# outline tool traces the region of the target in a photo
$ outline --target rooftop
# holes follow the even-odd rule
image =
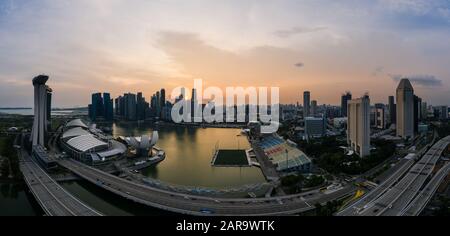
[[[88,135],[84,135],[75,137],[67,141],[68,142],[66,143],[75,149],[82,152],[86,152],[96,148],[98,148],[102,147],[107,148],[108,144],[94,137],[94,136],[90,134]]]
[[[63,133],[62,138],[65,139],[71,138],[79,136],[87,135],[91,134],[89,132],[80,127],[75,127],[77,128],[73,128]]]
[[[409,79],[405,78],[403,80],[402,78],[397,89],[409,90],[413,90],[413,88],[412,84],[411,84]]]
[[[77,119],[73,120],[67,123],[66,126],[67,128],[74,127],[81,127],[86,129],[89,127],[80,119]]]
[[[40,75],[38,76],[34,78],[33,78],[32,82],[33,80],[33,85],[43,85],[48,81],[49,77],[49,76],[44,75]]]

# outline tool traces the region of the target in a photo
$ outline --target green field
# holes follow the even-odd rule
[[[245,150],[219,150],[216,158],[213,164],[215,166],[249,166],[249,164]]]

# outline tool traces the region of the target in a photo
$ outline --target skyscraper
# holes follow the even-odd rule
[[[311,113],[310,115],[314,117],[315,116],[317,115],[317,102],[318,101],[314,100],[312,101],[311,102],[310,114]]]
[[[47,80],[48,82],[49,76],[41,75],[36,77],[32,80],[34,88],[34,118],[31,137],[30,135],[33,146],[39,145],[41,146],[45,146],[45,137],[48,130],[48,124],[50,119],[49,110],[51,111],[51,94],[52,90],[46,85]]]
[[[161,89],[160,94],[161,98],[160,101],[161,105],[160,103],[161,110],[165,107],[166,103],[166,94],[165,89]]]
[[[424,119],[422,115],[422,98],[418,97],[418,99],[417,104],[415,104],[417,108],[418,116],[418,121],[422,121]]]
[[[347,137],[348,143],[352,150],[361,157],[364,157],[370,155],[370,99],[368,95],[365,95],[364,97],[357,99],[348,101],[348,110],[347,133]]]
[[[405,139],[414,137],[414,91],[413,87],[408,79],[402,79],[397,89],[397,110],[396,114],[397,118],[396,126],[397,130],[397,136],[401,137]]]
[[[195,89],[196,88],[192,89],[191,102],[191,116],[194,120],[196,116],[195,111],[197,109],[198,109],[197,91],[196,89]]]
[[[326,119],[323,117],[309,117],[305,118],[305,137],[308,141],[315,138],[319,138],[325,136],[326,132]]]
[[[423,120],[426,120],[428,117],[428,106],[426,102],[422,102],[421,113],[423,114],[421,115]]]
[[[437,106],[438,114],[438,118],[441,120],[447,120],[449,116],[448,106],[439,106],[438,108]]]
[[[414,134],[417,134],[418,132],[419,127],[420,113],[421,100],[422,99],[415,95],[414,96],[414,102],[413,115],[414,113],[413,121],[414,125],[413,126]]]
[[[137,104],[136,95],[131,93],[129,93],[124,95],[125,105],[125,116],[127,120],[134,121],[137,119],[137,113],[136,108],[137,110]]]
[[[51,130],[51,113],[52,93],[52,89],[49,87],[47,87],[47,96],[46,103],[47,109],[46,107],[47,114],[46,119],[47,117],[47,131],[50,132]]]
[[[305,118],[310,116],[310,93],[309,91],[305,91],[304,93],[303,106],[303,117]]]
[[[343,117],[347,117],[348,101],[352,100],[352,95],[348,90],[346,93],[342,95],[341,100],[341,114]]]
[[[396,122],[396,110],[395,97],[393,96],[389,96],[389,110],[390,124],[395,124]]]
[[[125,117],[125,109],[126,105],[125,104],[125,96],[119,96],[118,101],[119,99],[118,103],[119,105],[118,110],[120,111],[118,111],[120,116],[123,118]]]
[[[93,94],[92,95],[91,107],[90,112],[90,118],[92,121],[96,121],[98,117],[103,117],[103,114],[105,110],[102,95],[101,93],[95,93]]]
[[[104,117],[106,121],[113,121],[114,117],[113,104],[113,99],[112,101],[111,96],[109,93],[105,93],[103,94],[104,108]]]
[[[156,94],[156,105],[155,103],[156,108],[155,106],[156,112],[156,116],[159,117],[161,116],[161,109],[162,111],[161,104],[161,96],[160,91],[157,91]]]
[[[137,119],[140,120],[145,120],[145,111],[146,113],[145,106],[145,98],[143,96],[142,92],[139,92],[137,95]]]
[[[120,114],[120,104],[121,96],[120,96],[114,100],[114,108],[115,106],[114,113],[117,116],[121,115]]]
[[[374,127],[380,129],[385,129],[386,127],[386,122],[385,109],[385,105],[380,103],[376,103],[373,109],[374,119]]]

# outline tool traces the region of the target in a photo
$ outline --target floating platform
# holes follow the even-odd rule
[[[217,167],[250,167],[253,165],[252,164],[248,151],[244,150],[228,150],[220,149],[222,150],[217,150],[214,155],[212,163],[212,166]]]

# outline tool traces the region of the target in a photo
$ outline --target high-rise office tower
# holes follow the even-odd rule
[[[396,122],[396,110],[395,97],[393,96],[389,96],[389,110],[390,124],[395,124]]]
[[[418,97],[418,100],[416,105],[417,107],[418,117],[418,121],[422,121],[424,119],[422,115],[422,98]]]
[[[348,90],[346,93],[342,95],[341,100],[341,114],[343,117],[347,117],[348,101],[352,100],[352,95]]]
[[[414,90],[412,85],[408,79],[402,79],[397,89],[397,110],[396,114],[397,118],[396,126],[397,132],[397,136],[401,137],[405,139],[414,137]]]
[[[157,91],[156,94],[156,102],[155,107],[156,105],[155,109],[156,107],[156,116],[159,117],[161,116],[161,96],[160,91]]]
[[[49,76],[41,75],[36,77],[32,80],[34,88],[34,118],[31,137],[30,135],[33,146],[39,145],[41,146],[45,146],[45,137],[48,130],[48,126],[50,118],[51,113],[49,113],[49,109],[51,112],[51,95],[52,91],[46,84],[49,78]]]
[[[91,107],[90,114],[90,118],[92,121],[96,121],[98,117],[104,117],[104,111],[105,111],[103,98],[101,93],[95,93],[93,94],[92,95]]]
[[[127,93],[129,94],[125,94],[124,98],[125,100],[125,116],[127,120],[133,121],[137,120],[137,104],[136,95],[131,93]]]
[[[376,103],[373,109],[374,119],[374,127],[380,129],[385,129],[386,127],[386,120],[385,109],[385,105],[380,103]]]
[[[165,107],[166,103],[166,94],[165,89],[161,89],[160,93],[161,99],[160,98],[161,106],[160,104],[161,108],[161,109]]]
[[[370,155],[370,99],[368,95],[361,98],[348,101],[348,110],[347,133],[347,137],[348,143],[352,150],[361,157],[364,157]]]
[[[305,91],[304,93],[303,100],[303,117],[305,118],[310,116],[310,97],[311,93],[309,91]]]
[[[114,114],[117,116],[121,115],[120,114],[120,102],[121,96],[120,96],[114,100]]]
[[[126,105],[125,102],[126,104],[125,98],[125,94],[124,96],[120,96],[119,99],[119,114],[123,119],[125,116],[125,109]]]
[[[326,119],[323,117],[306,117],[304,123],[305,121],[305,137],[308,141],[315,138],[319,138],[325,136],[326,132]]]
[[[421,98],[417,97],[419,96],[414,95],[414,102],[413,115],[414,113],[413,121],[414,125],[413,126],[414,134],[417,134],[418,132],[420,116],[420,111],[419,104],[421,104]]]
[[[46,114],[47,122],[47,131],[50,132],[51,130],[51,114],[52,106],[51,108],[52,98],[52,89],[49,87],[47,87],[47,96],[46,103],[47,109],[46,107],[47,115]]]
[[[450,117],[449,116],[448,106],[439,106],[438,108],[437,106],[438,115],[437,117],[441,120],[446,120]]]
[[[198,110],[198,102],[197,91],[194,87],[194,89],[192,89],[191,102],[191,117],[194,118],[196,117],[195,111],[196,111],[197,108]]]
[[[310,114],[311,113],[310,115],[314,117],[315,116],[317,115],[317,107],[318,109],[317,105],[317,101],[316,100],[314,100],[312,101],[311,102]]]
[[[428,117],[428,106],[426,102],[422,102],[421,111],[422,115],[421,115],[423,120],[426,120]]]
[[[140,120],[145,120],[145,98],[143,96],[142,92],[139,92],[137,95],[137,119]]]
[[[114,117],[113,105],[113,101],[109,93],[105,93],[103,94],[104,108],[104,117],[106,121],[113,121]]]

